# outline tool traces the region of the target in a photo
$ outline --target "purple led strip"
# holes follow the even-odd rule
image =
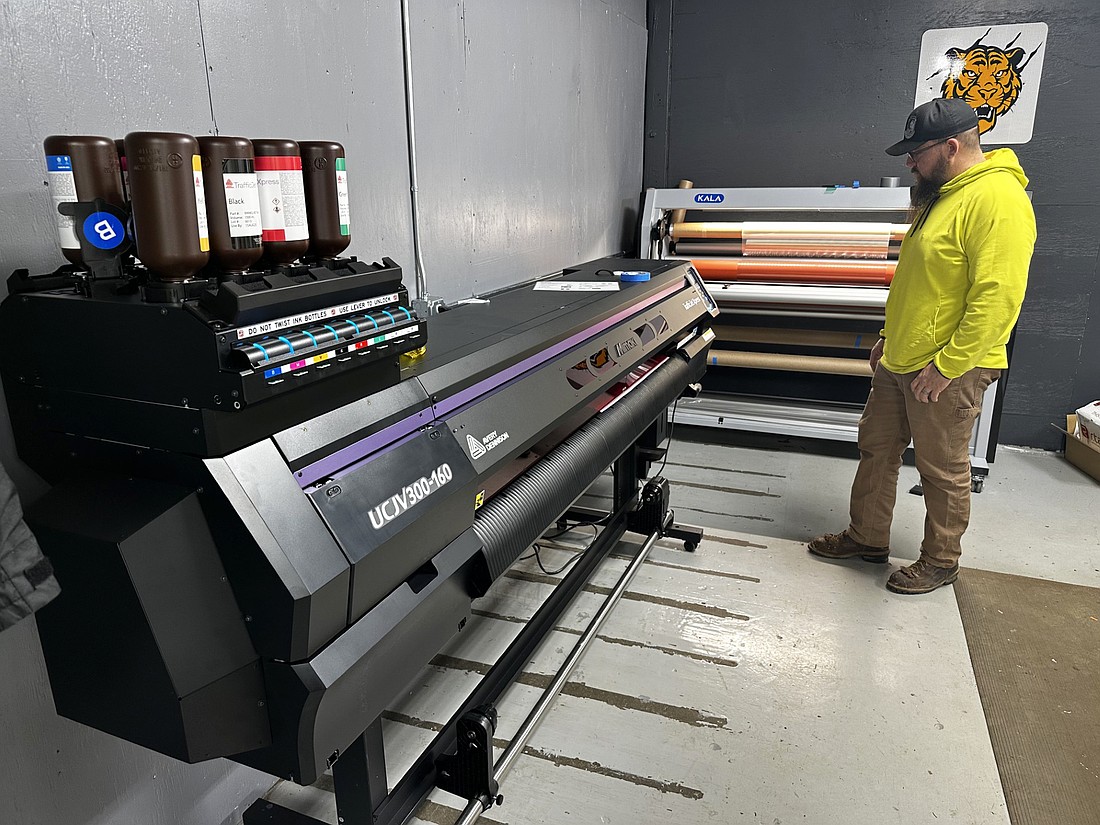
[[[564,352],[586,339],[602,332],[630,316],[649,308],[666,297],[682,288],[683,284],[675,282],[652,296],[642,307],[636,305],[621,311],[599,323],[560,342],[434,405],[432,420],[440,419],[466,404]],[[299,486],[305,488],[319,480],[328,477],[371,454],[388,444],[407,435],[425,424],[426,409],[400,421],[313,463],[295,473]]]
[[[431,411],[429,407],[333,453],[296,472],[295,475],[300,487],[305,488],[324,478],[333,476],[336,472],[363,457],[379,450],[389,444],[408,435],[432,420]]]
[[[646,309],[681,288],[682,284],[674,283],[655,295],[640,308],[636,306],[622,311],[600,323],[554,345],[442,401],[435,406],[436,418],[442,418],[462,406],[573,347],[587,338],[600,333],[628,317]]]

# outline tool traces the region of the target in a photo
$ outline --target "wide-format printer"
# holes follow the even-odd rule
[[[53,486],[26,516],[56,571],[63,593],[37,616],[57,712],[67,717],[188,762],[225,757],[307,785],[336,762],[428,661],[467,623],[472,603],[608,467],[630,456],[630,470],[616,475],[618,504],[633,498],[665,428],[666,410],[704,372],[715,306],[690,262],[603,259],[425,319],[414,313],[397,264],[342,260],[317,269],[154,294],[124,277],[94,278],[68,267],[43,277],[17,270],[0,311],[0,365],[19,456]]]

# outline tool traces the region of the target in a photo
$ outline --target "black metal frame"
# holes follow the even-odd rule
[[[380,719],[375,721],[333,765],[333,777],[340,825],[397,825],[404,822],[437,783],[437,764],[440,758],[455,754],[459,725],[466,716],[477,709],[493,705],[518,675],[538,646],[557,623],[562,613],[628,528],[628,518],[636,506],[639,486],[638,447],[636,443],[615,461],[614,505],[611,514],[599,514],[608,519],[605,528],[559,584],[466,700],[391,792],[387,792],[385,765]],[[262,799],[252,804],[243,815],[244,825],[322,825],[319,820]],[[698,528],[670,527],[667,533],[698,542],[703,532]]]

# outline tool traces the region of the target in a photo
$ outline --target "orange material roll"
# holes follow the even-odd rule
[[[849,284],[889,285],[896,267],[896,261],[831,260],[748,258],[734,259],[692,259],[692,264],[705,281],[757,281],[782,283],[791,282]]]
[[[821,240],[850,238],[859,239],[888,239],[894,242],[900,242],[908,229],[908,224],[841,222],[674,222],[669,229],[672,240],[697,239],[739,239],[744,236],[815,239]]]
[[[853,350],[870,350],[878,339],[877,335],[871,335],[859,332],[793,328],[773,328],[747,327],[739,325],[713,325],[712,328],[719,341],[801,347],[823,347]]]

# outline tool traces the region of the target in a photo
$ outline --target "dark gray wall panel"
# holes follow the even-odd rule
[[[1047,22],[1049,31],[1033,141],[1014,148],[1031,180],[1039,232],[1028,295],[1020,321],[1001,433],[1002,442],[1057,447],[1057,435],[1039,425],[1100,395],[1100,366],[1082,357],[1100,344],[1097,226],[1100,222],[1100,166],[1094,158],[1095,135],[1100,134],[1100,109],[1094,104],[1100,79],[1100,7],[1087,0],[1060,0],[1026,8],[1000,0],[981,0],[963,6],[944,0],[920,4],[853,0],[809,5],[791,0],[761,4],[720,4],[691,0],[651,0],[650,21],[668,21],[672,38],[652,38],[647,93],[646,186],[674,186],[683,177],[701,186],[809,186],[858,181],[873,184],[887,174],[909,179],[903,160],[885,156],[883,148],[898,139],[913,101],[921,37],[927,29],[1023,22]],[[667,109],[667,131],[659,133],[661,109]],[[664,64],[670,68],[664,78],[654,76]]]
[[[1079,365],[1075,383],[1073,396],[1078,407],[1100,398],[1100,333],[1100,257],[1098,257],[1092,276],[1092,288],[1086,311],[1090,320],[1081,341]],[[1093,221],[1093,227],[1100,227],[1100,214]]]

